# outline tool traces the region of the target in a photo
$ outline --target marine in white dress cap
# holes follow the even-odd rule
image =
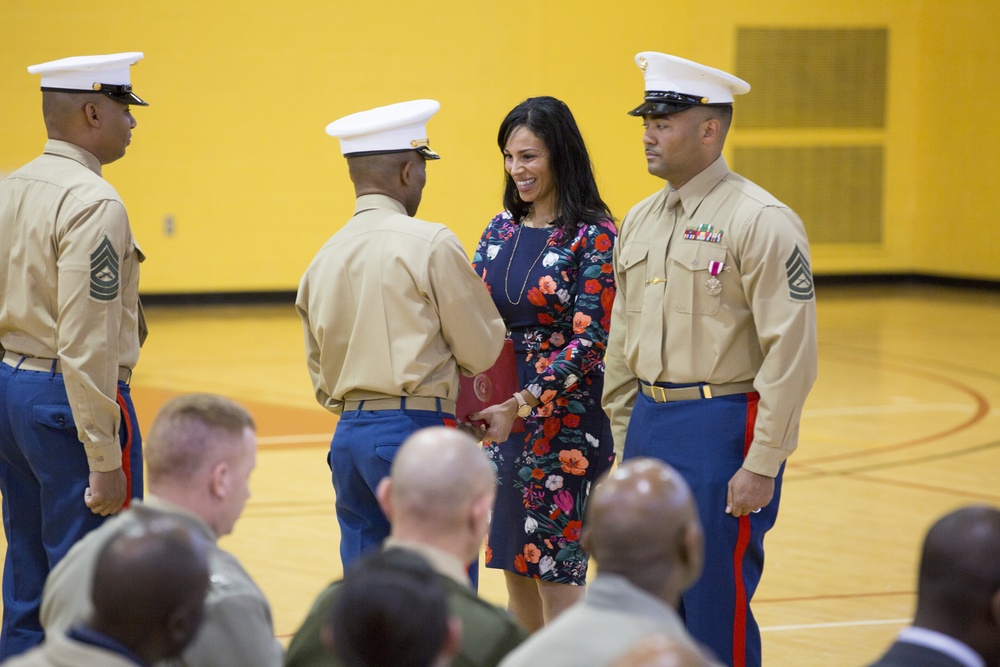
[[[342,154],[347,157],[381,154],[415,150],[428,159],[440,159],[439,155],[429,147],[426,125],[431,116],[439,110],[440,104],[436,100],[423,99],[398,103],[352,114],[330,123],[326,128],[327,134],[339,138]]]
[[[148,103],[144,101],[133,92],[130,80],[130,67],[143,58],[143,52],[127,52],[114,54],[70,57],[27,67],[30,74],[41,74],[41,90],[46,92],[51,91],[76,93],[99,92],[121,103],[148,106]]]
[[[634,116],[663,115],[680,112],[693,106],[717,106],[732,105],[735,95],[747,93],[751,86],[745,81],[726,72],[678,57],[656,52],[640,52],[634,59],[645,77],[645,102],[627,113]]]

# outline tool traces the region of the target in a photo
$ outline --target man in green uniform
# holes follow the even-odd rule
[[[391,533],[384,545],[413,551],[424,557],[438,573],[447,587],[450,613],[462,620],[462,643],[453,663],[454,667],[484,667],[497,665],[504,656],[525,639],[526,634],[507,613],[480,599],[470,587],[466,567],[476,556],[484,538],[496,491],[495,474],[489,461],[479,445],[469,436],[455,429],[438,427],[418,431],[402,445],[393,463],[391,475],[379,485],[378,496],[391,523]],[[335,582],[321,594],[289,646],[286,667],[316,667],[332,664],[322,646],[321,631],[341,582]]]

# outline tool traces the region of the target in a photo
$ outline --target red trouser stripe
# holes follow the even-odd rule
[[[746,656],[746,630],[747,620],[746,611],[748,606],[746,592],[742,572],[742,561],[750,539],[751,528],[749,515],[739,517],[738,537],[734,555],[735,608],[733,629],[733,667],[744,667]],[[748,396],[747,419],[745,430],[744,459],[747,454],[752,443],[759,398],[754,392]]]
[[[119,389],[116,395],[126,433],[126,441],[122,451],[122,468],[126,478],[126,498],[122,509],[129,508],[132,496],[132,481],[131,460],[130,456],[132,443],[132,428],[130,416],[127,405]]]
[[[455,420],[450,418],[443,418],[443,420],[444,426],[453,428],[457,428],[457,424]]]

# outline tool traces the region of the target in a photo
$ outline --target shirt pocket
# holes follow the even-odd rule
[[[637,243],[633,242],[628,245],[619,256],[618,270],[625,287],[625,301],[627,313],[637,313],[641,311],[647,277],[648,255],[649,245],[645,243]]]
[[[719,312],[725,287],[719,293],[712,295],[706,284],[712,276],[709,271],[709,262],[725,263],[727,258],[727,249],[724,245],[693,241],[681,241],[670,254],[673,261],[669,270],[668,283],[669,296],[676,311],[684,314],[715,315]],[[715,277],[721,282],[725,283],[722,271]]]

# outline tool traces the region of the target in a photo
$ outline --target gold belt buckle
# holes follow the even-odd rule
[[[708,399],[712,399],[713,397],[710,385],[706,384],[701,386],[701,391],[703,398]]]
[[[650,385],[653,400],[658,403],[663,403],[667,402],[666,388],[656,385]]]

